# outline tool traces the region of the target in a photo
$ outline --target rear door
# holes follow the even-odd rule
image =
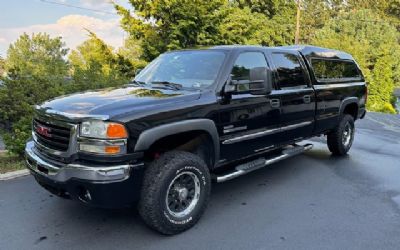
[[[282,142],[286,142],[306,138],[312,135],[314,126],[315,112],[315,94],[310,82],[310,78],[306,69],[305,63],[297,51],[273,51],[268,55],[271,57],[275,72],[276,83],[279,90],[277,91],[280,100],[281,114],[280,118],[281,122],[281,138]]]

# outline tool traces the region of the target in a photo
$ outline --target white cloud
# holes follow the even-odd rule
[[[108,44],[114,47],[114,48],[122,46],[123,42],[123,31],[119,26],[119,22],[118,18],[104,20],[92,17],[81,15],[68,15],[59,19],[56,23],[35,25],[15,28],[0,28],[0,54],[5,55],[9,44],[14,42],[21,34],[25,32],[29,34],[42,32],[46,32],[52,36],[61,36],[67,47],[73,49],[82,42],[87,39],[87,33],[84,29],[89,29],[95,33]]]
[[[87,7],[101,7],[108,6],[113,2],[110,0],[80,0],[81,4]]]

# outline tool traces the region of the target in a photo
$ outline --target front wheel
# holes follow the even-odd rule
[[[191,153],[180,151],[172,151],[164,154],[149,165],[145,172],[139,205],[139,213],[147,225],[156,230],[164,234],[170,235],[179,233],[190,228],[199,220],[205,209],[209,199],[211,187],[211,181],[209,172],[207,166],[201,158]]]
[[[339,156],[347,154],[351,147],[354,139],[355,129],[354,122],[354,118],[350,115],[346,114],[343,115],[341,120],[336,128],[328,134],[327,138],[327,142],[329,150],[335,155],[339,155]]]

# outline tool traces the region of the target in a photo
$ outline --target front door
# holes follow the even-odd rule
[[[220,131],[221,151],[220,163],[224,163],[258,153],[264,152],[273,146],[278,139],[277,134],[279,127],[280,107],[275,107],[271,106],[271,99],[277,99],[276,94],[274,89],[270,95],[253,95],[245,92],[249,85],[241,85],[239,93],[234,94],[226,101],[220,104],[219,122],[218,127]],[[232,69],[231,74],[231,80],[249,80],[249,73],[250,69],[260,67],[269,67],[264,52],[249,51],[238,54]]]

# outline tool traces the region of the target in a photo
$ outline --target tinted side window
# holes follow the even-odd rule
[[[240,81],[241,80],[249,80],[250,78],[250,69],[261,67],[268,67],[268,66],[267,62],[263,53],[259,52],[244,52],[239,55],[234,64],[231,74],[231,79]],[[244,91],[249,90],[249,84],[240,84],[242,85],[238,85],[238,91]]]
[[[273,53],[272,56],[273,62],[277,68],[278,78],[278,83],[281,88],[303,86],[307,85],[303,70],[300,62],[296,55],[284,53]]]
[[[267,63],[264,54],[263,54],[259,52],[245,52],[241,54],[240,54],[236,60],[232,70],[231,75],[233,80],[248,80],[250,76],[250,69],[251,69],[259,67],[267,67]]]
[[[343,60],[321,59],[312,59],[311,61],[313,70],[315,76],[318,81],[331,81],[335,80],[336,81],[358,79],[359,81],[362,77],[360,73],[356,64],[352,61]]]

